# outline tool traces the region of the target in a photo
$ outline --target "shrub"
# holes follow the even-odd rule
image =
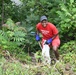
[[[69,41],[71,42],[63,43],[65,44],[61,46],[60,49],[60,53],[62,54],[66,54],[70,52],[72,53],[76,53],[76,41]]]

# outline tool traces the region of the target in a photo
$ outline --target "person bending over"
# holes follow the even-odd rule
[[[44,14],[44,16],[41,16],[40,21],[36,26],[36,32],[37,30],[36,35],[36,41],[40,41],[40,38],[39,33],[43,34],[42,35],[42,39],[41,43],[42,47],[42,55],[44,59],[45,59],[47,63],[50,63],[51,59],[50,58],[50,48],[52,47],[53,50],[55,55],[56,59],[59,60],[59,55],[58,48],[60,45],[60,39],[58,33],[59,33],[58,30],[55,25],[50,22],[48,22],[47,18]],[[55,38],[52,37],[56,36],[55,37]]]

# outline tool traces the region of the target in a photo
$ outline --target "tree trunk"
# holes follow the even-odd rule
[[[2,26],[4,23],[4,0],[2,0]]]

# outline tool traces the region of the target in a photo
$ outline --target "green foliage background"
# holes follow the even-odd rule
[[[76,57],[75,53],[76,53],[76,22],[76,0],[21,0],[22,4],[23,5],[19,5],[19,6],[11,2],[11,0],[2,0],[0,3],[0,10],[1,8],[0,15],[0,57],[2,54],[3,56],[2,51],[8,50],[10,53],[11,54],[17,58],[22,61],[26,61],[26,63],[30,63],[28,62],[32,60],[31,59],[29,55],[32,52],[36,52],[40,50],[40,48],[38,44],[35,39],[35,35],[30,33],[35,32],[36,32],[36,28],[35,30],[36,25],[40,20],[40,16],[45,15],[48,17],[48,21],[51,22],[56,25],[57,29],[58,28],[61,41],[61,45],[60,46],[59,51],[62,57],[63,57],[64,63],[66,63],[70,62],[71,65],[73,65],[73,70],[76,71],[75,64],[76,66],[76,61],[74,61]],[[1,70],[1,66],[0,68]],[[8,70],[7,72],[9,72]]]

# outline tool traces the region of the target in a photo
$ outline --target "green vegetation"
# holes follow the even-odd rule
[[[76,39],[76,5],[76,1],[74,0],[21,0],[22,4],[23,5],[16,5],[9,0],[2,0],[2,2],[0,2],[0,9],[1,7],[0,15],[0,75],[76,75]],[[58,64],[49,66],[42,66],[42,65],[39,60],[40,60],[41,56],[41,50],[38,44],[35,39],[35,35],[34,35],[31,33],[36,31],[35,28],[36,25],[39,21],[39,19],[41,15],[45,15],[47,16],[49,21],[56,25],[56,26],[59,30],[60,37],[61,41],[61,45],[59,49],[60,55],[60,61]]]

